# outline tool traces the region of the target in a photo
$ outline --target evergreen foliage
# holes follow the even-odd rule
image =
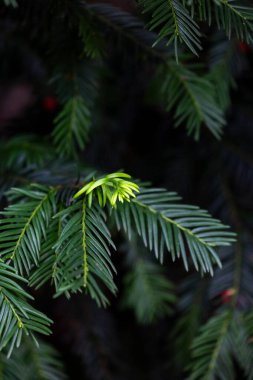
[[[13,268],[1,261],[1,293],[0,297],[1,309],[1,313],[0,317],[1,323],[1,331],[0,346],[2,350],[9,343],[8,356],[9,356],[15,346],[19,347],[21,341],[24,334],[31,335],[35,340],[33,333],[37,332],[48,335],[50,332],[49,326],[51,322],[46,316],[29,305],[26,299],[33,299],[30,295],[22,289],[17,281],[25,281],[22,277],[18,276]]]
[[[50,343],[41,342],[37,336],[50,334],[51,319],[31,305],[34,296],[37,300],[51,286],[54,297],[72,299],[76,293],[85,293],[100,307],[115,306],[117,296],[123,308],[132,310],[138,323],[153,324],[162,318],[167,321],[172,314],[176,327],[171,337],[174,356],[172,366],[177,380],[183,377],[192,380],[233,380],[241,372],[246,379],[253,379],[253,319],[252,260],[251,211],[240,207],[243,196],[236,183],[247,172],[248,182],[244,189],[252,188],[252,162],[241,148],[225,138],[228,112],[232,101],[231,90],[236,88],[237,78],[248,64],[238,49],[251,49],[253,27],[253,8],[249,1],[221,0],[144,0],[126,5],[125,10],[112,4],[101,4],[88,1],[46,0],[45,5],[41,2],[4,0],[1,7],[0,19],[12,20],[3,34],[3,42],[13,39],[13,51],[20,42],[24,55],[32,51],[46,89],[54,93],[57,106],[48,105],[49,127],[37,133],[34,125],[30,134],[23,125],[20,135],[11,126],[8,134],[4,129],[8,122],[3,119],[3,138],[0,144],[0,313],[0,378],[4,380],[58,380],[66,378],[57,353]],[[115,172],[116,158],[111,170],[99,170],[87,166],[93,158],[89,143],[99,138],[100,125],[114,124],[115,103],[125,101],[120,87],[117,94],[113,93],[116,72],[119,57],[129,66],[129,73],[135,67],[142,82],[141,91],[129,93],[159,108],[168,120],[174,120],[173,127],[184,126],[197,152],[203,181],[207,181],[211,194],[222,194],[213,204],[215,217],[201,207],[185,204],[169,184],[169,190],[143,183],[121,170]],[[205,205],[203,192],[196,183],[194,191],[198,202]],[[129,137],[145,146],[145,136],[136,132]],[[178,154],[174,146],[167,154],[167,163],[177,159]],[[1,67],[0,75],[7,77],[8,59]],[[109,151],[114,154],[119,147],[112,138]],[[169,164],[163,175],[165,184],[171,173]],[[151,146],[155,145],[156,125],[153,125]],[[103,141],[102,157],[107,160],[106,147]],[[116,251],[124,251],[125,268],[121,262],[123,256]],[[185,145],[181,136],[174,144]],[[181,181],[185,181],[179,167],[177,171]],[[221,211],[226,208],[230,210],[227,214]],[[232,140],[237,137],[231,131]],[[234,199],[234,192],[240,200]]]
[[[55,145],[56,145],[60,154],[69,156],[75,150],[75,142],[79,148],[83,149],[87,140],[89,125],[90,127],[90,112],[84,101],[82,97],[77,96],[70,99],[65,105],[63,109],[56,119],[55,118],[56,127],[53,133]]]
[[[211,81],[206,78],[202,77],[200,73],[188,69],[186,65],[178,64],[172,61],[168,63],[168,67],[162,68],[161,73],[158,73],[158,81],[160,82],[163,77],[163,82],[161,90],[161,94],[167,109],[169,111],[175,107],[175,127],[186,122],[188,134],[192,134],[197,139],[199,139],[201,125],[204,124],[216,138],[220,138],[225,121],[223,117],[222,111],[217,104],[215,88]]]
[[[116,293],[116,287],[113,280],[113,273],[115,269],[110,258],[110,246],[114,247],[108,230],[105,223],[105,216],[102,209],[99,205],[95,205],[91,208],[87,207],[86,199],[76,203],[67,210],[62,212],[57,216],[67,217],[68,219],[55,246],[55,250],[60,252],[56,262],[59,280],[58,289],[58,293],[69,291],[76,291],[82,287],[86,288],[92,297],[96,300],[99,305],[104,305],[108,302],[106,297],[101,290],[97,282],[99,280],[107,286],[112,293]]]
[[[244,374],[250,379],[252,378],[252,349],[249,344],[248,339],[248,333],[246,325],[245,316],[231,313],[228,309],[228,311],[224,311],[210,319],[201,329],[198,337],[196,337],[192,346],[192,362],[191,367],[192,373],[189,379],[231,379],[235,377],[235,361],[244,370]]]
[[[177,56],[178,46],[178,42],[182,42],[187,45],[190,50],[195,54],[197,54],[197,50],[201,48],[199,39],[200,35],[197,24],[191,17],[188,11],[180,1],[176,0],[166,1],[162,0],[154,2],[150,0],[147,0],[140,2],[144,8],[145,12],[149,12],[153,15],[149,24],[150,30],[158,30],[158,34],[159,38],[156,40],[155,44],[161,40],[166,38],[168,40],[167,44],[174,42],[176,56]]]
[[[157,319],[172,313],[172,306],[175,301],[175,296],[173,286],[166,278],[158,265],[144,260],[139,260],[134,265],[133,269],[129,272],[125,278],[125,288],[126,294],[125,294],[123,306],[127,308],[133,308],[137,319],[141,323],[151,323]]]
[[[46,230],[53,212],[54,206],[54,190],[39,187],[35,190],[31,189],[12,189],[8,195],[17,202],[9,207],[1,213],[5,218],[1,220],[0,231],[0,245],[2,257],[6,260],[14,263],[15,268],[22,274],[29,272],[33,264],[37,265],[39,258],[42,238],[46,236]],[[29,202],[18,202],[22,197],[27,197]]]
[[[5,353],[1,354],[0,362],[1,374],[1,379],[6,380],[13,380],[11,379],[20,380],[24,379],[31,380],[35,379],[41,380],[48,379],[46,380],[66,379],[58,353],[48,344],[42,341],[39,341],[39,348],[30,343],[26,338],[20,348],[14,350],[10,358],[6,358]]]
[[[181,255],[186,270],[188,270],[188,262],[187,254],[188,252],[194,264],[196,270],[201,270],[213,274],[213,263],[221,265],[220,261],[214,250],[217,245],[220,246],[230,244],[234,239],[233,233],[226,231],[226,227],[221,224],[220,221],[211,218],[205,210],[201,210],[197,207],[186,205],[182,205],[177,203],[180,199],[176,193],[170,193],[163,189],[142,189],[135,199],[129,204],[124,204],[118,207],[114,214],[118,228],[123,228],[131,239],[132,229],[140,235],[144,243],[150,250],[154,249],[156,258],[162,263],[164,258],[164,251],[168,250],[171,254],[173,262]]]

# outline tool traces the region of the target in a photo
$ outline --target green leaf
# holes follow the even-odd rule
[[[73,197],[75,199],[82,195],[88,196],[88,203],[90,208],[92,203],[93,195],[96,195],[100,206],[103,208],[108,200],[112,207],[116,207],[116,204],[118,201],[122,203],[125,201],[130,202],[131,198],[135,196],[135,192],[139,192],[139,186],[135,183],[124,178],[131,179],[131,176],[125,173],[116,172],[107,175],[97,180],[94,179],[88,183],[83,186]]]
[[[213,317],[201,328],[200,333],[195,339],[192,346],[191,374],[188,380],[207,380],[220,379],[222,380],[234,378],[234,373],[233,360],[231,355],[230,332],[229,330],[232,322],[232,314],[230,311],[226,311]]]
[[[32,297],[21,288],[17,281],[25,281],[22,277],[18,276],[13,268],[0,261],[0,351],[8,344],[8,356],[10,355],[15,345],[18,348],[24,334],[29,335],[36,341],[33,333],[38,332],[47,336],[50,332],[49,326],[52,321],[47,318],[44,314],[35,309],[27,303],[27,298],[32,300]]]
[[[245,374],[247,379],[252,379],[253,373],[253,350],[250,333],[250,329],[248,329],[248,321],[252,316],[250,312],[245,314],[240,311],[224,310],[220,314],[213,317],[201,328],[199,334],[194,341],[192,347],[191,363],[189,367],[191,374],[188,380],[211,380],[216,379],[223,380],[235,378],[235,362]]]
[[[166,39],[168,44],[174,41],[174,45],[176,58],[178,57],[178,43],[184,43],[189,48],[191,52],[197,55],[197,50],[201,49],[200,42],[200,36],[199,27],[190,15],[186,7],[178,0],[139,0],[140,3],[144,10],[144,13],[151,13],[152,17],[148,25],[149,29],[153,31],[157,31],[159,37],[156,39],[155,45],[163,39]]]
[[[198,18],[202,21],[208,21],[209,25],[216,23],[219,29],[223,29],[228,37],[231,38],[233,32],[239,40],[244,40],[249,43],[252,42],[253,20],[253,8],[248,6],[248,2],[231,0],[202,0],[194,1],[192,0],[188,1],[188,0],[183,2],[186,4],[184,5],[190,7],[191,13],[194,18]]]
[[[180,310],[181,312],[175,326],[171,332],[171,339],[173,343],[175,355],[175,360],[176,366],[181,373],[183,367],[191,363],[191,358],[189,355],[189,351],[193,341],[199,329],[201,322],[202,312],[203,314],[202,306],[203,306],[201,297],[198,293],[200,286],[194,289],[196,293],[195,293],[193,297],[188,297],[190,304],[186,310]],[[193,291],[193,289],[187,288],[188,292]],[[191,284],[187,284],[190,286]]]
[[[94,24],[94,20],[86,15],[82,13],[79,24],[79,34],[83,42],[84,50],[85,54],[92,59],[102,59],[105,54],[105,40]]]
[[[43,141],[40,136],[40,141],[36,136],[30,135],[20,135],[12,138],[8,140],[1,139],[0,148],[0,169],[3,170],[9,169],[17,171],[28,166],[32,165],[37,167],[41,167],[52,155],[52,151],[50,146],[47,141]]]
[[[207,75],[207,79],[214,85],[215,89],[215,96],[217,101],[217,105],[221,108],[219,109],[226,111],[230,105],[230,90],[236,87],[234,78],[240,71],[244,65],[242,59],[238,53],[237,43],[233,40],[228,41],[224,34],[219,33],[215,37],[209,53],[210,57],[210,70]]]
[[[5,217],[1,220],[0,227],[0,241],[1,257],[14,263],[16,269],[22,274],[25,272],[28,273],[33,265],[38,265],[42,239],[46,237],[46,231],[55,207],[55,191],[42,186],[38,186],[33,189],[20,189],[14,188],[8,193],[10,198],[17,203],[8,206],[5,211],[0,213]]]
[[[119,204],[116,210],[111,210],[119,230],[122,229],[128,234],[129,239],[131,239],[132,230],[136,230],[141,237],[144,243],[150,250],[154,250],[156,258],[163,262],[164,254],[166,249],[170,252],[173,261],[181,256],[186,270],[188,270],[188,261],[190,257],[196,269],[213,274],[213,263],[221,265],[220,261],[215,251],[215,247],[230,245],[234,240],[235,234],[227,231],[227,227],[221,224],[219,220],[212,218],[207,212],[196,207],[177,203],[180,199],[176,193],[172,193],[162,189],[146,189],[142,188],[139,195],[129,203]]]
[[[62,110],[55,120],[55,128],[53,134],[54,142],[57,148],[58,153],[63,156],[71,156],[78,146],[82,150],[85,146],[88,140],[88,134],[91,122],[91,116],[89,108],[86,103],[84,99],[80,96],[76,96],[69,99],[65,104]]]
[[[242,40],[246,40],[248,42],[252,42],[253,20],[253,11],[252,7],[248,7],[244,6],[233,0],[219,0],[215,9],[216,22],[219,28],[223,28],[230,39],[232,31],[233,29],[238,39]]]
[[[172,306],[176,298],[174,294],[173,284],[167,280],[163,273],[163,272],[159,265],[143,260],[137,260],[132,269],[126,276],[124,280],[125,292],[123,296],[123,306],[134,309],[137,320],[141,323],[150,323],[160,318],[172,314]]]
[[[28,339],[24,339],[21,346],[13,350],[11,358],[7,358],[4,352],[0,354],[0,376],[1,380],[65,380],[66,376],[64,372],[62,364],[56,351],[51,345],[40,340],[38,341],[39,347],[31,343]]]
[[[134,55],[138,54],[142,56],[145,55],[152,56],[160,59],[168,55],[169,50],[163,43],[154,45],[158,35],[146,29],[143,22],[138,15],[134,15],[133,13],[107,3],[102,3],[90,2],[88,3],[82,3],[84,10],[89,14],[91,21],[94,35],[97,35],[97,25],[103,34],[104,41],[109,40],[120,46],[120,51],[125,50],[126,45],[130,47]],[[93,48],[100,48],[100,43],[97,39]]]
[[[243,313],[238,311],[235,315],[233,327],[233,334],[231,342],[232,346],[233,356],[235,357],[238,364],[244,372],[247,379],[252,380],[253,378],[253,354],[252,335],[252,331],[250,328],[250,324],[252,324],[252,312]]]
[[[110,246],[114,247],[108,230],[105,223],[105,215],[101,207],[95,201],[91,207],[87,207],[85,199],[76,203],[72,206],[61,212],[56,217],[66,218],[66,223],[54,248],[58,254],[56,263],[57,267],[57,275],[59,279],[57,294],[75,292],[85,288],[92,298],[100,305],[106,306],[108,301],[103,288],[104,286],[110,290],[114,295],[116,291],[116,286],[113,280],[113,272],[116,272],[110,257]]]
[[[54,282],[56,289],[59,281],[58,276],[57,261],[57,257],[58,253],[52,248],[57,241],[59,237],[62,230],[62,222],[61,218],[52,220],[49,226],[46,238],[42,244],[38,267],[34,268],[31,275],[29,279],[29,285],[37,289],[43,286],[48,281]]]
[[[189,135],[193,135],[196,140],[199,139],[201,126],[203,125],[207,127],[214,136],[219,139],[222,133],[222,129],[225,123],[222,110],[218,106],[215,98],[216,94],[214,85],[204,77],[196,73],[186,65],[178,64],[172,61],[169,61],[167,66],[163,66],[158,72],[157,81],[162,84],[160,91],[163,99],[168,111],[175,109],[175,125],[176,127],[182,124],[186,124],[187,130]]]

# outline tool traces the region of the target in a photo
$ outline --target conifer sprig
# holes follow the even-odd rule
[[[29,305],[28,300],[34,299],[27,292],[22,289],[18,282],[26,282],[21,276],[17,275],[14,269],[1,261],[0,264],[0,325],[1,323],[0,332],[0,351],[8,345],[8,357],[16,345],[18,348],[24,335],[29,335],[36,341],[34,333],[38,332],[42,334],[47,335],[51,332],[49,327],[52,321],[46,317],[46,316]]]
[[[177,64],[170,60],[167,65],[163,66],[158,70],[157,79],[161,86],[160,92],[164,103],[168,111],[174,110],[175,126],[186,124],[188,134],[193,136],[197,141],[199,139],[202,125],[207,127],[212,134],[218,139],[221,137],[223,128],[225,122],[222,109],[217,105],[215,87],[210,80],[199,73],[193,70],[193,64],[188,69],[186,64]]]
[[[114,294],[117,289],[113,279],[113,275],[116,271],[111,259],[110,247],[115,248],[114,244],[111,239],[110,233],[105,223],[105,215],[100,205],[95,201],[92,207],[87,207],[86,198],[77,202],[72,206],[56,215],[55,218],[66,218],[66,223],[60,235],[59,239],[54,246],[55,251],[59,252],[56,261],[56,274],[58,278],[57,294],[65,293],[67,294],[85,289],[96,302],[100,305],[106,306],[108,300],[104,292],[101,288],[100,282]]]
[[[155,0],[157,1],[149,0],[140,0],[140,3],[144,10],[144,13],[151,13],[151,19],[148,25],[151,31],[155,30],[158,34],[158,37],[154,45],[164,39],[167,39],[167,44],[174,43],[175,55],[178,60],[178,43],[184,43],[189,48],[191,52],[197,55],[197,51],[201,49],[200,40],[200,32],[197,24],[190,15],[187,8],[178,0]]]
[[[141,323],[146,324],[151,323],[160,318],[171,314],[173,310],[172,308],[176,299],[173,285],[165,276],[159,265],[139,258],[134,264],[132,269],[127,274],[124,280],[125,292],[122,303],[124,307],[133,309],[137,320]]]
[[[170,193],[163,189],[148,189],[142,188],[139,195],[129,203],[125,203],[117,207],[112,213],[115,219],[118,229],[123,229],[131,239],[132,231],[136,230],[142,239],[144,243],[150,250],[154,250],[156,258],[163,262],[166,249],[170,252],[173,261],[180,257],[182,258],[186,271],[189,267],[189,257],[193,262],[196,270],[200,270],[213,274],[213,267],[214,263],[221,266],[221,262],[215,250],[217,246],[229,245],[234,241],[235,236],[232,232],[227,231],[227,227],[222,225],[219,220],[213,219],[206,211],[194,206],[185,205],[179,203],[180,199],[176,193]]]
[[[46,231],[52,216],[55,211],[55,191],[42,186],[37,186],[32,189],[23,189],[13,188],[9,193],[9,197],[16,201],[16,203],[8,206],[6,210],[1,213],[2,217],[0,225],[0,242],[1,256],[3,259],[14,263],[16,269],[22,274],[30,272],[32,265],[38,265],[42,239],[46,237]],[[20,201],[25,198],[27,201]]]

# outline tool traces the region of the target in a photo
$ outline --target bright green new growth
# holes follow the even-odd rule
[[[133,192],[139,192],[139,187],[135,182],[125,180],[125,178],[129,179],[132,177],[125,173],[116,172],[105,176],[95,181],[95,179],[87,184],[80,190],[75,194],[73,198],[75,199],[85,194],[88,198],[88,204],[91,208],[93,196],[96,195],[100,206],[103,207],[106,205],[107,199],[112,207],[116,207],[117,200],[122,203],[125,201],[130,202],[130,200],[136,196]]]

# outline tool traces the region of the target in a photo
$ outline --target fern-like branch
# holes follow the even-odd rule
[[[96,300],[99,305],[106,305],[108,301],[101,287],[100,283],[104,284],[113,294],[117,291],[113,279],[113,273],[115,269],[110,258],[110,253],[109,246],[115,247],[105,223],[105,215],[102,209],[98,204],[93,202],[92,207],[86,207],[86,197],[65,210],[59,213],[56,217],[66,218],[67,222],[61,233],[59,239],[54,248],[59,253],[57,257],[57,275],[59,279],[57,294],[72,292],[76,292],[84,287],[92,297]]]
[[[227,227],[222,225],[219,220],[213,219],[206,211],[201,210],[197,207],[179,204],[180,197],[175,193],[170,193],[163,189],[141,189],[140,194],[129,203],[124,203],[112,211],[119,229],[123,228],[131,239],[132,228],[136,230],[143,240],[145,245],[151,250],[154,249],[156,256],[162,263],[166,247],[171,254],[173,261],[178,257],[182,257],[186,270],[188,270],[188,254],[191,256],[196,270],[213,273],[213,263],[220,265],[220,261],[215,251],[216,246],[229,245],[234,239],[234,234],[225,230]]]
[[[226,33],[230,39],[233,33],[234,33],[238,39],[248,42],[252,42],[253,20],[253,11],[252,7],[246,6],[249,4],[243,1],[227,0],[189,0],[184,0],[184,5],[190,9],[191,14],[194,19],[198,19],[202,21],[207,21],[209,25],[216,23],[219,29],[223,29]]]
[[[233,379],[234,373],[233,362],[231,356],[229,334],[229,330],[232,320],[232,315],[230,311],[221,314],[210,319],[208,323],[202,327],[200,334],[195,340],[192,347],[192,363],[191,365],[192,373],[188,380],[211,380],[215,378],[222,379]]]
[[[155,44],[166,38],[168,44],[174,41],[176,59],[178,56],[178,42],[182,42],[195,54],[197,54],[197,50],[201,49],[199,37],[200,37],[199,27],[190,15],[186,7],[178,0],[140,0],[140,3],[143,8],[145,13],[152,13],[152,18],[148,24],[150,29],[157,31],[159,37],[156,40]]]
[[[60,155],[65,156],[63,155],[71,156],[77,147],[82,150],[85,146],[88,139],[88,132],[90,127],[91,121],[91,116],[90,111],[88,107],[83,98],[79,96],[75,96],[68,101],[65,105],[63,109],[57,117],[56,116],[55,123],[56,126],[53,132],[54,142]]]
[[[187,65],[178,64],[169,60],[168,65],[161,67],[158,73],[157,79],[161,85],[161,94],[168,111],[169,111],[175,108],[175,127],[185,123],[187,128],[188,134],[192,134],[195,139],[199,139],[201,126],[205,125],[216,138],[220,138],[222,133],[222,129],[225,123],[222,111],[218,106],[215,97],[215,89],[212,83],[202,76],[202,77],[196,73],[191,69],[187,68]]]
[[[0,376],[1,380],[34,380],[36,377],[36,380],[65,380],[66,376],[63,369],[63,366],[60,360],[58,352],[50,345],[38,339],[39,346],[34,345],[27,338],[22,341],[21,347],[14,349],[10,358],[7,358],[4,351],[0,355]]]
[[[33,264],[38,265],[42,238],[46,236],[46,231],[55,206],[55,191],[38,185],[36,189],[21,189],[13,188],[9,193],[9,197],[16,201],[16,203],[8,206],[6,210],[1,213],[4,217],[1,221],[0,228],[0,241],[1,257],[7,260],[14,262],[15,267],[20,273],[29,272]],[[20,201],[25,198],[25,202]]]
[[[173,289],[173,285],[165,277],[159,265],[139,259],[134,264],[133,268],[129,271],[124,280],[125,286],[125,293],[123,297],[123,305],[134,310],[137,320],[141,323],[150,323],[157,319],[165,316],[171,314],[172,310],[172,306],[176,298]]]
[[[51,322],[45,315],[35,309],[27,303],[27,299],[32,299],[32,297],[21,288],[17,281],[25,281],[24,279],[16,274],[15,270],[8,265],[1,262],[0,265],[0,338],[0,351],[9,343],[8,355],[10,355],[15,345],[18,347],[24,334],[30,335],[35,339],[32,332],[37,332],[48,335],[50,332],[49,326]]]

